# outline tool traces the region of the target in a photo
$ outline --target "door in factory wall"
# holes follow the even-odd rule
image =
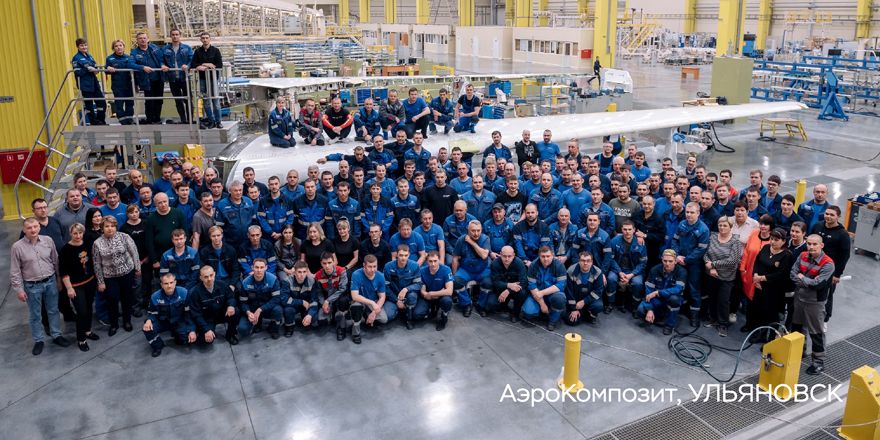
[[[498,39],[499,38],[493,38],[492,55],[493,59],[500,59],[501,57],[500,43]]]
[[[471,40],[472,52],[473,56],[480,56],[479,49],[479,41],[478,37],[474,36]]]

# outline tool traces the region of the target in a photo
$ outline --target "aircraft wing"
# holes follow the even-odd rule
[[[435,155],[441,147],[459,146],[463,151],[476,153],[485,149],[491,142],[491,133],[496,130],[502,133],[503,143],[512,148],[514,141],[520,139],[522,130],[531,130],[533,139],[541,139],[542,130],[551,129],[555,143],[563,144],[569,138],[583,139],[683,126],[693,124],[772,114],[805,109],[806,104],[795,102],[768,102],[721,106],[696,106],[617,112],[575,114],[503,119],[482,119],[477,127],[477,133],[451,133],[447,135],[431,135],[423,144],[426,149]],[[283,149],[271,146],[266,135],[257,138],[234,158],[237,162],[228,179],[240,178],[242,167],[252,166],[261,180],[277,174],[283,181],[288,170],[295,169],[304,177],[308,166],[316,163],[317,159],[332,153],[352,154],[355,143],[350,137],[346,142],[322,146],[313,146],[298,144],[295,148]],[[336,170],[336,164],[332,162],[319,167],[323,169]]]

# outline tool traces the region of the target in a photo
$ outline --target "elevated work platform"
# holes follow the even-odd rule
[[[196,125],[176,125],[172,124],[158,125],[115,125],[93,126],[75,126],[69,131],[64,132],[64,141],[67,147],[83,146],[93,148],[105,145],[171,145],[194,144],[229,144],[235,141],[239,134],[239,121],[224,121],[223,128],[217,129],[199,130]]]

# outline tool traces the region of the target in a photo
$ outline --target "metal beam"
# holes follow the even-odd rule
[[[475,5],[474,0],[458,0],[459,26],[475,26]]]
[[[369,23],[371,19],[370,12],[370,0],[359,0],[359,15],[360,23]]]
[[[594,59],[598,59],[603,67],[608,68],[614,67],[616,47],[616,43],[618,8],[618,0],[596,0],[595,9],[593,44],[593,55]]]
[[[770,33],[773,9],[772,0],[760,0],[759,9],[758,26],[756,35],[755,48],[762,51],[766,49],[767,38]]]
[[[430,4],[429,0],[416,0],[416,24],[428,24],[430,16]]]
[[[727,55],[734,56],[742,53],[743,41],[743,32],[745,21],[745,0],[720,0],[719,11],[716,52],[718,56]]]
[[[538,25],[543,27],[548,26],[549,22],[549,16],[545,14],[549,13],[549,0],[538,0],[538,11],[541,15],[539,17],[538,21]]]
[[[697,0],[684,0],[685,5],[684,8],[684,21],[683,32],[686,34],[692,34],[696,32],[696,23],[697,19],[696,14],[696,8]]]
[[[384,7],[385,23],[390,24],[397,23],[397,0],[384,0]]]
[[[514,27],[531,27],[533,12],[532,0],[515,0],[514,17]]]
[[[871,29],[872,13],[872,0],[857,0],[856,34],[855,37],[858,39],[865,38],[869,38]]]

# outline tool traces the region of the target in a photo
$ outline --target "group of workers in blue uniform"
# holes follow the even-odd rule
[[[111,45],[112,53],[106,57],[104,66],[99,66],[88,50],[88,42],[82,38],[76,39],[77,51],[71,62],[76,80],[83,99],[83,125],[106,125],[106,102],[98,75],[104,71],[111,79],[111,88],[113,95],[113,110],[119,123],[123,125],[134,124],[135,92],[140,91],[144,97],[144,118],[136,122],[140,124],[162,124],[161,113],[166,82],[173,97],[179,118],[177,123],[190,124],[192,117],[192,102],[187,98],[196,95],[191,89],[186,75],[192,69],[199,72],[199,86],[204,98],[206,116],[200,124],[200,128],[221,128],[219,92],[217,88],[219,71],[222,66],[222,56],[216,47],[211,46],[209,33],[201,33],[202,45],[195,49],[181,42],[181,33],[177,28],[170,31],[171,41],[162,47],[149,42],[147,33],[137,32],[135,45],[127,55],[124,40],[114,40]]]
[[[143,329],[155,352],[161,353],[161,330],[172,329],[180,343],[214,340],[214,326],[227,323],[227,340],[237,344],[239,338],[264,329],[273,337],[292,336],[296,327],[335,326],[338,341],[350,334],[355,343],[362,343],[362,328],[402,321],[408,329],[416,327],[419,320],[436,319],[436,329],[443,331],[455,306],[468,318],[476,310],[482,317],[493,313],[508,313],[510,321],[543,319],[553,331],[561,322],[598,324],[601,315],[618,310],[671,334],[677,327],[680,314],[694,327],[713,314],[706,309],[729,301],[733,316],[741,302],[751,309],[764,306],[747,293],[720,298],[710,279],[717,275],[708,254],[723,222],[747,248],[755,238],[759,251],[767,240],[763,224],[778,225],[783,235],[796,230],[802,239],[809,231],[827,239],[827,251],[835,260],[835,280],[846,266],[837,224],[828,223],[828,212],[840,212],[826,201],[827,190],[817,185],[813,198],[794,209],[793,197],[779,192],[780,177],[751,171],[749,185],[738,191],[730,184],[731,170],[721,170],[717,175],[689,156],[683,169],[675,169],[670,158],[661,160],[661,170],[652,170],[637,147],[615,152],[612,143],[592,158],[582,153],[577,139],[567,140],[562,149],[547,129],[538,143],[527,130],[512,148],[504,144],[501,132],[491,133],[491,143],[483,151],[479,165],[457,147],[432,154],[421,145],[429,133],[475,130],[481,104],[470,86],[454,106],[445,89],[428,105],[410,88],[407,100],[399,102],[396,90],[377,107],[370,98],[353,114],[342,108],[338,97],[322,112],[308,99],[295,122],[281,97],[268,119],[272,143],[279,146],[294,147],[296,136],[313,145],[345,139],[350,133],[369,144],[356,146],[353,154],[331,154],[317,162],[338,161],[338,172],[322,171],[312,165],[302,182],[296,170],[258,182],[252,168],[244,168],[243,180],[225,188],[220,180],[200,181],[189,172],[174,183],[152,188],[189,197],[188,234],[202,263],[175,265],[176,269],[161,272],[160,289],[151,295],[149,324]],[[792,232],[792,252],[802,252],[803,241]],[[741,267],[737,278],[761,276]],[[791,300],[778,311],[792,316]],[[750,290],[740,282],[733,289]]]
[[[343,107],[340,97],[332,97],[326,109],[320,110],[313,99],[307,99],[296,117],[289,111],[286,97],[276,97],[276,105],[268,114],[268,132],[271,145],[284,148],[294,147],[297,142],[295,135],[299,135],[302,142],[313,145],[322,145],[326,142],[332,143],[348,138],[353,128],[355,141],[371,142],[378,135],[387,140],[401,130],[405,133],[407,139],[412,139],[417,131],[425,138],[432,134],[437,134],[441,127],[445,135],[451,131],[475,133],[475,128],[478,122],[482,103],[471,84],[466,84],[464,92],[455,103],[449,97],[449,92],[444,88],[439,91],[439,96],[427,102],[420,96],[417,88],[410,88],[407,92],[407,99],[399,100],[397,90],[389,90],[387,99],[377,104],[372,98],[365,99],[362,106],[351,113]]]

